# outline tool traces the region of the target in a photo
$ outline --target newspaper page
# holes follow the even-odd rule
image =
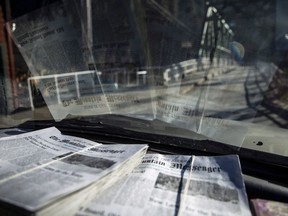
[[[164,216],[175,215],[205,215],[209,216],[232,215],[251,215],[243,181],[238,157],[234,155],[210,157],[198,156],[165,155],[155,154],[147,154],[143,159],[141,164],[134,170],[132,174],[122,180],[109,189],[105,194],[95,199],[90,203],[79,210],[76,216],[96,216],[100,215],[104,216],[113,215],[150,215]]]
[[[133,168],[138,165],[137,160],[141,160],[142,156],[139,152],[145,153],[147,149],[147,145],[103,145],[83,139],[69,136],[64,136],[58,133],[52,133],[54,129],[52,128],[50,133],[46,133],[46,136],[40,135],[29,136],[19,139],[13,139],[0,143],[1,149],[1,159],[0,202],[0,207],[3,203],[19,207],[31,212],[35,212],[62,198],[82,189],[106,177],[128,161]],[[139,158],[133,158],[136,160],[128,160],[137,154]],[[110,181],[106,178],[104,184]]]
[[[31,107],[34,108],[34,97],[40,97],[38,90],[39,89],[54,119],[59,120],[64,119],[68,114],[77,115],[81,112],[82,114],[89,113],[92,115],[109,113],[109,108],[107,104],[97,72],[95,70],[91,71],[89,67],[89,55],[83,51],[87,46],[86,36],[81,30],[81,24],[73,21],[78,18],[76,18],[67,12],[62,2],[57,2],[17,18],[6,24],[9,33],[24,59],[33,77],[28,80]],[[98,106],[90,106],[96,104]]]
[[[174,125],[178,127],[187,129],[205,136],[215,141],[241,146],[247,132],[248,126],[235,123],[232,113],[235,110],[239,108],[230,102],[230,99],[236,94],[231,94],[228,99],[223,89],[228,88],[229,83],[223,83],[220,89],[214,88],[208,76],[212,77],[212,73],[218,72],[221,70],[229,70],[231,66],[227,65],[211,65],[210,61],[206,58],[199,58],[180,62],[177,67],[172,65],[163,70],[163,78],[155,73],[155,83],[159,83],[157,93],[157,100],[155,100],[156,118],[160,120]],[[215,94],[220,99],[215,100]],[[223,112],[227,114],[227,116],[223,116]],[[221,99],[221,103],[216,102]],[[227,136],[222,136],[224,132]]]
[[[23,172],[33,168],[37,167],[41,164],[49,163],[58,157],[75,153],[89,147],[101,145],[101,144],[84,139],[65,135],[62,135],[60,131],[54,127],[21,134],[10,137],[0,139],[0,183],[21,174]]]

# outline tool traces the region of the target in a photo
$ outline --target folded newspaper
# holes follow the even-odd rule
[[[189,215],[225,216],[234,215],[238,215],[247,216],[251,215],[240,166],[239,159],[236,155],[210,157],[198,156],[180,156],[153,154],[147,154],[143,159],[141,164],[127,177],[123,178],[111,187],[102,195],[95,198],[87,205],[79,209],[77,216],[102,216],[115,215],[119,216],[134,215],[164,216]]]
[[[125,145],[121,144],[115,145],[104,145],[84,139],[71,136],[62,135],[58,129],[50,128],[13,136],[9,138],[5,137],[0,139],[0,215],[73,215],[79,208],[93,197],[97,196],[116,181],[133,170],[140,163],[142,158],[145,154],[148,147],[147,145]]]

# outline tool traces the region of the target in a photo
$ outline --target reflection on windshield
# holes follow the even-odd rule
[[[131,0],[87,1],[58,1],[9,20],[6,26],[10,36],[6,38],[2,51],[7,49],[6,61],[1,61],[3,70],[2,107],[1,113],[4,117],[23,109],[35,112],[47,112],[46,106],[56,122],[69,117],[92,116],[107,114],[114,114],[152,121],[157,120],[201,134],[216,141],[232,144],[240,147],[252,123],[287,128],[287,51],[288,44],[284,9],[288,7],[284,1],[258,1],[254,4],[234,3],[229,4],[225,1],[213,0],[209,2],[193,0],[187,1],[174,0],[170,1],[160,0],[136,1]],[[244,11],[238,9],[245,6]],[[257,8],[264,8],[260,12]]]

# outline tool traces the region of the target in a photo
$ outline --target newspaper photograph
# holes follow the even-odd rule
[[[87,206],[84,206],[78,211],[77,216],[116,215],[155,215],[159,216],[176,215],[224,215],[251,215],[238,157],[234,155],[210,157],[198,156],[180,156],[153,154],[147,154],[143,159],[140,165],[134,169],[133,173],[124,179],[118,182],[112,187],[108,189],[106,193],[90,202]]]
[[[0,129],[0,139],[9,139],[14,136],[17,135],[21,134],[25,134],[25,133],[29,132],[29,130],[27,131],[24,129],[16,128],[13,128],[9,129]]]

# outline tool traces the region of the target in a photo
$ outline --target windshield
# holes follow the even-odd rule
[[[173,146],[180,146],[180,138],[188,138],[192,143],[196,140],[208,140],[232,146],[235,151],[246,147],[257,152],[263,151],[284,157],[288,155],[287,141],[288,81],[288,29],[287,18],[288,2],[284,0],[256,0],[252,1],[200,0],[149,0],[145,1],[135,0],[85,0],[41,1],[32,0],[28,1],[5,1],[1,6],[0,18],[3,27],[0,33],[1,45],[1,109],[1,128],[16,127],[27,121],[42,122],[49,120],[55,125],[61,122],[72,122],[80,132],[82,126],[96,126],[100,123],[113,126],[110,132],[119,128],[136,132],[133,138],[145,139],[138,134],[144,131],[146,137],[153,134],[174,136]]]

